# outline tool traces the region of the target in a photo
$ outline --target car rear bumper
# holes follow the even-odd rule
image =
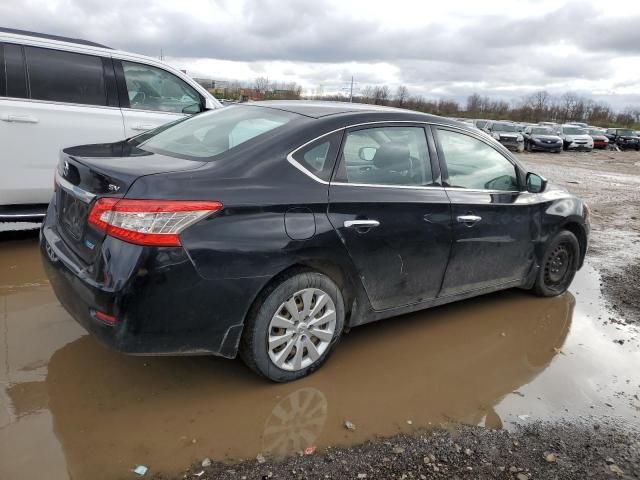
[[[596,148],[603,149],[608,147],[608,143],[607,141],[599,140],[594,140],[593,144],[594,148]]]
[[[111,259],[104,265],[85,265],[65,244],[57,232],[57,226],[45,220],[41,232],[40,248],[45,270],[55,293],[60,302],[73,318],[102,343],[115,350],[127,353],[150,355],[179,354],[213,354],[231,358],[236,356],[245,317],[254,299],[268,279],[263,277],[223,280],[207,280],[200,276],[182,248],[150,248],[133,245],[108,237],[102,246],[101,257]],[[115,324],[111,325],[97,318],[96,311],[115,317]]]

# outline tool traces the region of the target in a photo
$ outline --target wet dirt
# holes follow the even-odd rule
[[[640,324],[640,254],[640,152],[630,151],[621,152],[602,150],[591,152],[564,152],[560,154],[536,153],[523,153],[517,155],[530,169],[547,177],[553,182],[580,196],[590,205],[592,230],[590,237],[589,260],[603,275],[605,295],[625,322]]]
[[[590,264],[578,273],[570,292],[557,298],[538,298],[516,289],[392,319],[351,330],[324,368],[307,379],[284,385],[265,382],[236,361],[205,357],[130,357],[107,350],[84,332],[57,303],[41,267],[37,246],[37,234],[0,234],[0,478],[30,478],[35,465],[51,479],[136,478],[131,469],[140,464],[150,467],[150,474],[176,475],[192,462],[206,457],[224,461],[294,453],[305,448],[354,445],[381,436],[386,437],[455,422],[512,430],[539,420],[610,418],[640,425],[640,340],[636,329],[606,320],[620,315],[606,308],[600,290],[600,275]],[[355,431],[344,428],[345,420],[354,423]]]

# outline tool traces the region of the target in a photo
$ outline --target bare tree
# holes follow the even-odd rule
[[[407,87],[403,85],[399,86],[398,86],[395,94],[395,98],[396,106],[401,107],[403,107],[407,101],[409,97],[409,91]]]
[[[376,86],[373,91],[374,103],[381,105],[386,105],[387,102],[390,95],[389,87],[385,85],[381,86]]]
[[[269,87],[270,83],[268,77],[264,77],[260,76],[262,77],[257,77],[254,82],[254,88],[258,91],[264,93],[269,89]]]

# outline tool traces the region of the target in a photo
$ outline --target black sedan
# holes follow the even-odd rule
[[[525,144],[525,149],[528,151],[550,151],[556,153],[562,152],[563,144],[562,138],[555,134],[551,128],[542,126],[530,126],[524,129],[523,135]]]
[[[640,137],[636,136],[636,132],[627,128],[611,128],[606,130],[605,134],[609,141],[609,145],[615,145],[622,150],[640,150]]]
[[[239,354],[253,370],[275,381],[288,381],[307,375],[324,363],[346,328],[511,287],[530,289],[540,296],[563,294],[584,260],[589,229],[587,206],[579,198],[556,188],[525,168],[499,143],[478,130],[431,115],[366,105],[308,102],[259,102],[206,112],[122,142],[68,148],[62,152],[56,175],[56,190],[41,231],[41,249],[48,276],[60,302],[89,332],[114,349],[135,354],[213,354],[231,358]]]

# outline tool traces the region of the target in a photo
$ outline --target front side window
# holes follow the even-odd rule
[[[30,89],[32,99],[91,105],[106,105],[106,94],[102,61],[100,57],[57,50],[25,46],[24,50],[26,59]]]
[[[162,127],[130,140],[137,143],[139,148],[157,153],[177,156],[182,158],[205,159],[221,154],[245,142],[249,141],[286,124],[298,115],[275,109],[242,105],[225,107],[190,117],[166,127]]]
[[[438,135],[447,166],[450,187],[510,191],[518,191],[518,184],[515,166],[505,157],[492,147],[477,139],[461,133],[438,129]]]
[[[122,61],[123,68],[129,102],[132,109],[156,111],[175,113],[196,113],[200,111],[201,101],[198,92],[182,80],[174,75],[159,68],[130,62]]]
[[[433,180],[426,138],[424,129],[419,127],[382,127],[353,131],[348,133],[344,144],[342,158],[337,180],[357,184],[399,185],[410,186],[428,186],[433,185]]]

